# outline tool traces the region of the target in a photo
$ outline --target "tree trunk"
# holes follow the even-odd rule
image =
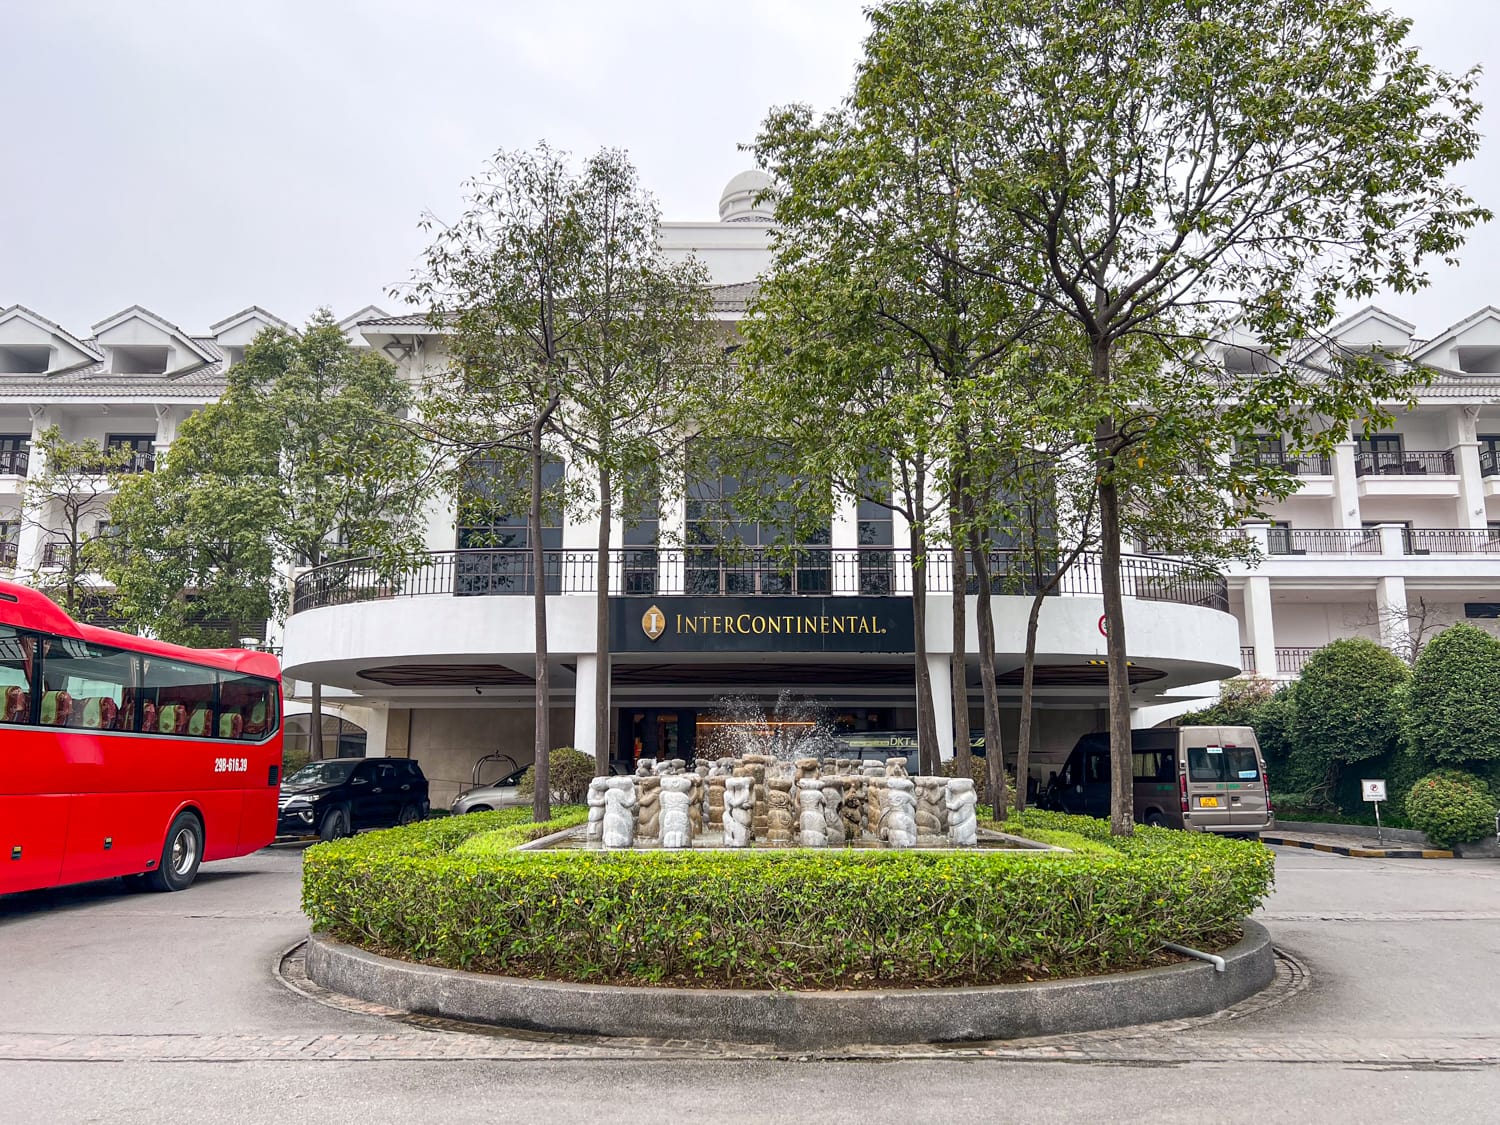
[[[600,525],[597,543],[596,622],[595,648],[596,660],[596,675],[593,705],[595,732],[595,776],[608,777],[610,770],[610,692],[611,660],[609,638],[610,549],[612,520],[612,483],[608,466],[601,463],[599,471],[600,507],[599,513]],[[582,707],[583,700],[575,700],[575,706]]]
[[[321,684],[317,682],[311,682],[311,709],[309,719],[309,759],[314,761],[322,759],[323,755]]]
[[[1028,791],[1029,757],[1032,733],[1035,661],[1039,616],[1044,603],[1044,593],[1040,586],[1033,598],[1028,618],[1024,659],[1018,735],[1015,808],[1019,811],[1025,811]],[[1034,579],[1040,582],[1040,575],[1035,575]]]
[[[939,757],[934,704],[930,670],[927,663],[926,624],[927,540],[918,523],[912,522],[909,541],[912,557],[912,585],[918,753],[918,772],[928,776],[936,774]],[[924,481],[919,473],[917,486],[919,493]]]
[[[993,818],[999,822],[1005,819],[1008,807],[995,668],[995,642],[991,598],[992,576],[984,537],[971,519],[969,533],[975,575],[977,580],[976,619],[983,702],[983,720],[986,749],[987,775]]]
[[[967,584],[966,552],[959,535],[952,537],[952,605],[953,639],[951,677],[954,742],[957,775],[962,778],[972,777],[972,753],[966,675],[967,635],[966,591]],[[955,478],[950,491],[950,519],[958,518],[961,512],[962,482]]]
[[[1113,454],[1109,446],[1116,434],[1112,416],[1101,419],[1096,429],[1096,463],[1099,474],[1098,492],[1101,542],[1100,559],[1108,676],[1109,722],[1108,726],[1111,751],[1111,832],[1116,835],[1130,835],[1133,831],[1133,779],[1128,672],[1123,607],[1119,498],[1113,475]],[[1103,387],[1109,383],[1109,356],[1106,344],[1094,343],[1092,361],[1096,384]]]
[[[543,457],[542,436],[545,414],[539,412],[532,426],[530,438],[530,523],[535,645],[535,711],[533,820],[539,823],[550,819],[550,689],[548,663],[545,551],[542,539],[543,515]]]

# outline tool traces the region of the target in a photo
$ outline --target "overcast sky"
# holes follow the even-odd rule
[[[865,30],[861,0],[370,0],[0,0],[0,103],[9,111],[0,152],[0,308],[17,301],[79,333],[126,305],[140,303],[194,333],[252,303],[299,323],[323,303],[342,316],[371,303],[399,310],[384,291],[407,277],[425,240],[415,226],[423,210],[452,215],[459,208],[459,184],[499,148],[527,147],[542,139],[581,155],[605,145],[627,148],[667,219],[712,219],[723,183],[752,162],[737,147],[751,141],[768,107],[800,100],[826,110],[845,93]],[[1435,270],[1432,290],[1379,302],[1429,335],[1486,303],[1500,304],[1499,221],[1471,238],[1462,271]],[[1500,7],[1487,0],[1392,0],[1392,6],[1416,19],[1415,40],[1448,70],[1486,63],[1500,38]],[[1500,213],[1499,158],[1493,145],[1459,177],[1479,199]],[[1481,97],[1500,104],[1500,83],[1486,75]]]

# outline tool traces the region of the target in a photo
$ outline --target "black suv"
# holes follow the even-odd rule
[[[278,802],[277,836],[304,836],[316,834],[326,841],[348,835],[360,829],[408,824],[427,817],[429,785],[416,760],[393,758],[340,758],[312,762],[283,781]]]

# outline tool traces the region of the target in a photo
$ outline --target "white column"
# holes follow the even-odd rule
[[[835,504],[831,522],[832,576],[832,590],[834,594],[859,594],[859,574],[858,501],[856,497],[840,493],[835,496]]]
[[[685,585],[685,557],[681,545],[685,541],[686,529],[686,499],[677,496],[671,503],[663,504],[659,513],[659,540],[657,590],[662,595],[683,594]]]
[[[1273,613],[1269,578],[1261,575],[1251,575],[1246,581],[1244,592],[1246,634],[1249,645],[1254,650],[1253,671],[1255,675],[1268,678],[1276,677],[1277,671]]]
[[[153,445],[155,457],[165,457],[174,441],[178,423],[175,411],[169,405],[157,405],[155,409],[156,433]]]
[[[1383,556],[1393,558],[1403,558],[1406,553],[1406,530],[1403,525],[1382,523],[1375,529],[1381,540],[1381,552]]]
[[[1335,527],[1347,529],[1357,529],[1361,527],[1360,506],[1356,468],[1356,446],[1353,440],[1340,442],[1335,448],[1332,458]]]
[[[1404,579],[1400,576],[1387,576],[1377,579],[1376,597],[1380,634],[1380,643],[1385,647],[1399,654],[1405,654],[1411,645],[1408,629],[1408,609]]]
[[[927,661],[932,690],[940,762],[947,762],[954,758],[954,736],[952,716],[951,656],[948,652],[938,653],[928,652]]]
[[[1449,439],[1459,479],[1458,519],[1454,527],[1484,530],[1487,526],[1487,516],[1476,428],[1479,406],[1463,406],[1449,413]]]
[[[21,525],[18,538],[16,573],[22,575],[39,570],[42,562],[43,549],[48,537],[48,525],[52,512],[34,507],[32,503],[34,496],[28,494],[30,490],[23,484],[20,512]],[[41,478],[46,471],[45,456],[38,446],[42,433],[54,422],[46,407],[34,406],[29,409],[31,429],[27,477],[27,483]]]
[[[577,661],[574,713],[575,727],[573,742],[574,748],[591,756],[595,756],[599,737],[608,737],[607,731],[602,734],[596,730],[594,699],[599,670],[599,659],[595,653],[579,654]]]

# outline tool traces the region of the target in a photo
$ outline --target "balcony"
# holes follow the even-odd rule
[[[29,451],[22,449],[0,450],[0,475],[11,475],[23,477],[27,475],[29,466]]]
[[[609,551],[609,591],[623,596],[910,596],[915,578],[930,592],[951,593],[954,585],[947,555],[935,553],[914,568],[910,551],[879,548],[840,550],[819,546],[781,549],[633,548]],[[394,597],[528,595],[537,590],[532,553],[524,549],[468,549],[427,553],[408,566],[384,569],[367,557],[330,563],[303,574],[296,580],[292,612]],[[1124,555],[1120,566],[1124,596],[1228,610],[1227,587],[1222,576],[1174,560]],[[1103,590],[1098,557],[1087,555],[1054,582],[1053,573],[1034,574],[1021,555],[999,550],[990,556],[993,593],[1028,596],[1045,587],[1060,596],[1099,596]],[[547,594],[596,594],[596,553],[591,551],[546,551],[541,579]]]
[[[13,540],[0,541],[0,566],[9,567],[17,566],[19,543]]]
[[[1395,476],[1455,475],[1457,470],[1453,451],[1430,451],[1369,450],[1356,453],[1356,476],[1374,475]]]
[[[1477,554],[1500,555],[1500,528],[1480,529],[1409,529],[1404,532],[1404,552],[1409,555],[1450,555]]]
[[[1267,530],[1267,550],[1270,555],[1381,555],[1381,540],[1378,532],[1372,530],[1316,529],[1299,529],[1272,527]]]
[[[1275,652],[1276,677],[1281,678],[1289,678],[1300,674],[1309,658],[1321,649],[1317,647],[1276,647]],[[1256,675],[1254,647],[1250,646],[1240,646],[1240,662],[1242,673],[1249,675]]]
[[[102,477],[117,474],[134,474],[155,471],[155,453],[136,450],[130,452],[130,456],[121,463],[113,463],[102,460],[96,464],[81,466],[79,472]]]

